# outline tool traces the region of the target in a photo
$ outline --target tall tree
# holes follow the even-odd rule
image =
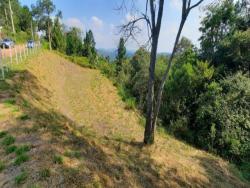
[[[86,35],[84,39],[83,50],[83,56],[84,56],[88,57],[91,63],[94,64],[96,59],[97,53],[95,47],[95,42],[93,32],[90,30],[86,32]]]
[[[164,7],[164,0],[154,1],[156,0],[146,0],[146,8],[145,12],[141,14],[142,16],[134,18],[127,24],[122,27],[123,30],[126,35],[134,37],[134,33],[138,31],[137,22],[141,21],[145,21],[148,27],[149,33],[149,37],[151,44],[150,62],[149,69],[148,91],[147,98],[147,106],[146,123],[144,135],[144,144],[150,144],[154,143],[154,136],[156,121],[159,113],[161,102],[163,90],[165,82],[168,77],[169,73],[172,63],[174,57],[176,53],[177,47],[184,25],[191,10],[201,4],[203,0],[200,0],[193,4],[192,5],[192,0],[182,0],[182,15],[181,20],[177,34],[172,52],[170,57],[167,63],[168,63],[167,67],[165,71],[161,80],[159,88],[158,88],[156,96],[154,95],[155,85],[155,71],[157,52],[159,35],[161,29],[161,25]],[[148,10],[151,12],[148,15]]]
[[[60,22],[60,21],[62,18],[62,13],[63,12],[59,11],[56,16],[54,20],[54,24],[52,30],[52,48],[56,50],[58,50],[62,52],[64,52],[66,47],[66,43],[64,34],[63,30],[63,26]]]
[[[232,35],[236,28],[236,13],[234,4],[233,0],[223,0],[211,5],[207,7],[206,14],[201,23],[200,31],[202,32],[202,36],[200,37],[201,47],[202,54],[203,58],[208,60],[213,61],[214,54],[218,48],[219,42],[229,35]]]
[[[46,30],[47,34],[47,37],[49,42],[49,46],[50,50],[52,49],[51,40],[51,31],[52,25],[51,14],[55,11],[56,7],[55,6],[51,0],[37,0],[36,5],[32,5],[32,8],[33,14],[38,21],[38,26],[39,30]]]
[[[27,6],[23,6],[20,10],[19,17],[19,27],[21,31],[25,31],[26,32],[31,30],[32,15],[28,7]]]
[[[122,65],[126,57],[126,51],[125,42],[124,38],[120,38],[118,49],[118,52],[116,58],[116,75],[117,73],[117,76],[122,69]]]
[[[77,28],[73,27],[66,35],[66,54],[69,55],[81,55],[82,49],[82,44],[81,31]]]

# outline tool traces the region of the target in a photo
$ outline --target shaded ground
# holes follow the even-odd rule
[[[6,82],[0,82],[0,131],[5,131],[16,138],[15,145],[19,147],[24,144],[29,145],[30,149],[27,153],[30,159],[17,166],[14,161],[19,156],[14,153],[6,154],[6,146],[0,144],[0,159],[6,165],[0,173],[0,187],[105,187],[230,187],[248,187],[234,174],[238,172],[226,162],[221,159],[202,151],[198,150],[159,131],[157,137],[156,144],[150,147],[144,147],[141,143],[143,135],[142,119],[137,112],[126,110],[118,95],[116,89],[109,80],[100,74],[98,70],[85,69],[71,63],[55,54],[48,52],[44,52],[26,63],[15,67]],[[21,183],[16,182],[16,177],[24,172],[27,175]]]

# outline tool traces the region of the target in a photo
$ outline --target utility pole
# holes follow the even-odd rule
[[[13,12],[11,7],[11,3],[10,0],[9,0],[9,4],[10,14],[11,19],[12,27],[13,34],[15,34],[15,28],[13,18]]]

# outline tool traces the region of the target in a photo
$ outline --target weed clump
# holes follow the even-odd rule
[[[13,164],[18,166],[25,162],[29,160],[29,156],[25,154],[24,154],[17,156],[14,162],[15,163]]]
[[[4,138],[2,142],[3,147],[4,146],[8,146],[14,143],[15,142],[15,138],[13,136],[9,135],[5,137]]]
[[[15,150],[16,155],[22,155],[27,152],[30,151],[30,146],[26,145],[22,145],[24,146],[20,146],[20,147],[16,149],[16,152]]]
[[[28,177],[28,173],[27,172],[23,170],[20,174],[15,177],[15,184],[18,185],[23,184],[27,178]]]
[[[0,172],[4,170],[5,168],[5,163],[4,165],[3,161],[0,160]]]
[[[7,132],[5,131],[1,131],[0,134],[0,139],[6,136],[7,134]]]
[[[17,148],[17,146],[13,145],[9,145],[11,146],[7,146],[5,149],[5,153],[8,154],[15,152]]]
[[[43,179],[50,177],[51,173],[50,169],[46,168],[42,169],[39,173],[39,176]]]
[[[62,157],[58,155],[54,155],[53,158],[53,162],[56,164],[63,164],[63,158]]]

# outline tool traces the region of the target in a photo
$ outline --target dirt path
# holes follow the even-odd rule
[[[12,164],[17,154],[6,155],[4,147],[0,148],[0,158],[6,163],[6,167],[0,174],[0,187],[25,187],[29,186],[54,187],[159,187],[248,187],[233,172],[237,172],[228,162],[203,151],[198,150],[163,133],[157,133],[156,144],[150,147],[143,147],[141,143],[143,136],[143,128],[140,124],[141,119],[137,112],[127,110],[117,94],[117,90],[108,79],[103,76],[97,70],[82,68],[52,53],[45,51],[27,63],[16,69],[15,76],[7,81],[11,87],[2,91],[0,85],[0,95],[2,99],[0,103],[0,131],[3,130],[16,137],[17,146],[24,144],[31,145],[31,149],[28,153],[31,159],[18,166]],[[29,175],[22,184],[17,185],[14,180],[23,170]],[[15,97],[15,104],[7,105],[5,101]],[[61,156],[63,162],[57,162]]]

